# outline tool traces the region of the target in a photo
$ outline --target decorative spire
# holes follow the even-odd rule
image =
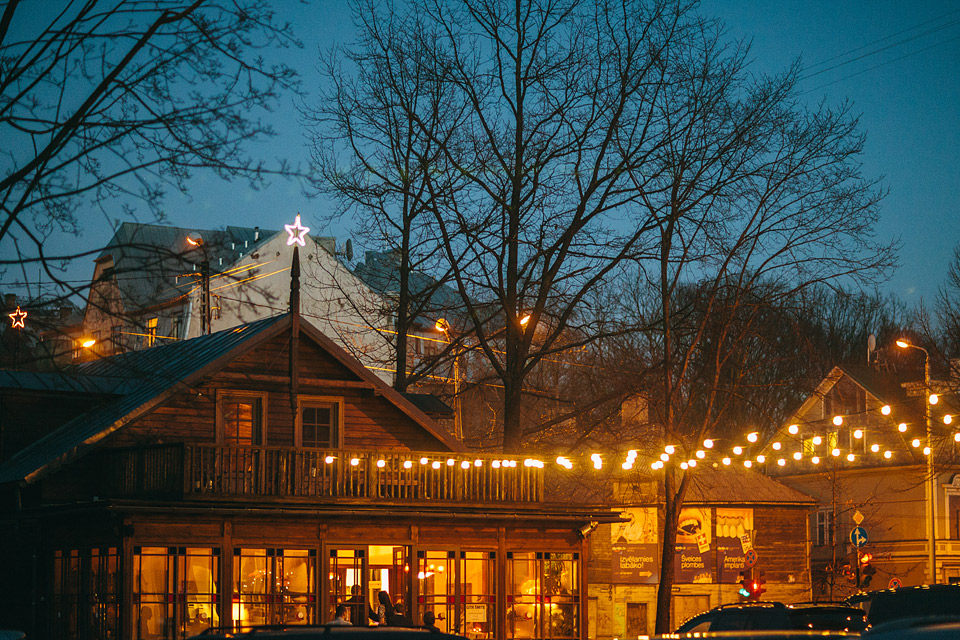
[[[300,308],[300,274],[299,247],[294,245],[291,269],[290,308],[291,318],[290,359],[290,399],[292,411],[297,412],[297,397],[299,390],[298,356],[299,348]]]

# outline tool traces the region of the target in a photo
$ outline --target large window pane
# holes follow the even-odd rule
[[[579,555],[575,554],[515,552],[508,553],[507,566],[508,603],[507,614],[508,636],[515,638],[547,638],[551,639],[574,638],[579,637]]]
[[[133,615],[136,637],[140,640],[167,639],[176,640],[197,634],[212,626],[219,626],[219,549],[178,547],[136,547],[134,554],[134,602]]]
[[[469,638],[482,639],[493,638],[495,626],[496,600],[496,556],[494,552],[468,552],[461,552],[462,563],[461,572],[461,594],[463,622],[462,626],[464,634]]]
[[[267,624],[316,624],[316,556],[314,550],[270,549],[256,549],[244,548],[235,550],[234,555],[235,598],[233,608],[234,624],[236,628]]]

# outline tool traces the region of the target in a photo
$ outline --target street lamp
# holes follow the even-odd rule
[[[925,484],[927,501],[929,506],[928,521],[928,570],[932,584],[937,582],[936,565],[936,511],[935,507],[936,487],[936,481],[934,471],[934,454],[932,446],[930,406],[930,360],[928,351],[924,348],[907,342],[903,340],[897,340],[896,345],[901,348],[911,348],[921,350],[924,354],[924,413],[926,432],[926,446],[929,451],[926,463],[928,480]]]
[[[459,346],[453,346],[453,367],[454,389],[454,408],[455,412],[454,421],[455,435],[457,439],[462,441],[463,436],[462,429],[461,401],[460,394]],[[436,321],[436,328],[445,335],[449,344],[453,345],[453,340],[450,333],[450,325],[443,317]]]

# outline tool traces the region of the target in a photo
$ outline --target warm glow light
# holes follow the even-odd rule
[[[350,460],[350,464],[353,466],[357,466],[359,463],[359,459],[357,458],[353,458]]]
[[[461,468],[465,470],[470,468],[471,464],[469,461],[465,460],[461,462]]]
[[[858,429],[854,431],[854,437],[857,439],[861,439],[863,436],[863,431],[859,429]]]
[[[446,462],[447,466],[454,466],[456,462],[454,459],[450,458],[448,458]]]
[[[474,466],[477,467],[481,467],[483,463],[482,460],[478,459],[477,458],[474,462]]]
[[[28,312],[22,310],[19,305],[18,305],[13,313],[8,314],[8,316],[11,320],[11,328],[16,329],[25,329],[25,320],[28,316]]]
[[[334,462],[335,458],[331,455],[329,455],[325,457],[325,460],[326,464],[330,464]]]
[[[746,468],[751,468],[752,466],[752,461],[750,460],[744,460],[744,462],[743,463]]]
[[[758,455],[756,459],[758,463],[762,464],[765,463],[765,456],[761,454],[762,455]]]
[[[706,439],[703,441],[703,445],[706,449],[710,449],[713,448],[714,444],[713,440],[711,439]]]
[[[706,458],[705,457],[705,451],[701,450],[697,450],[695,454],[697,458],[702,459]]]
[[[779,451],[782,447],[781,443],[779,442],[775,442],[772,444],[772,448],[777,451]]]
[[[883,455],[884,455],[884,458],[888,459],[892,457],[892,452],[888,450],[886,450]]]
[[[795,435],[799,432],[799,428],[797,424],[793,424],[789,426],[788,430],[790,434]]]
[[[688,463],[686,462],[681,462],[680,465],[681,469],[686,470],[688,467]]]
[[[884,415],[890,415],[891,411],[891,409],[890,405],[884,405],[881,409],[881,413]]]
[[[871,451],[875,453],[878,453],[880,448],[879,444],[873,444],[871,447]]]
[[[672,455],[675,453],[675,447],[672,445],[667,445],[664,450],[667,454]]]
[[[732,461],[731,458],[727,457],[725,457],[722,459],[722,463],[725,465],[730,465]]]
[[[743,448],[739,446],[735,446],[733,449],[733,453],[736,455],[741,455],[743,452]]]
[[[754,443],[757,442],[759,436],[758,432],[752,432],[747,435],[748,442]]]
[[[896,345],[902,348],[908,348],[912,345],[902,340],[898,340],[894,343],[896,343]]]
[[[911,444],[912,444],[913,447],[916,448],[920,446],[920,440],[918,439],[914,439]]]
[[[929,399],[928,397],[929,404],[934,405],[938,403],[939,399],[937,394],[930,394]]]
[[[954,439],[956,442],[960,442],[960,432],[956,433],[955,432]]]
[[[665,453],[664,453],[660,455],[660,460],[664,462],[670,461],[669,460],[669,455]]]
[[[412,468],[412,461],[408,460],[406,460],[405,462],[404,460],[403,466],[405,469],[409,469]]]
[[[531,315],[524,315],[519,321],[519,322],[521,326],[525,326],[529,323]]]
[[[906,432],[907,428],[907,424],[905,423],[901,423],[898,425],[898,429],[901,433]]]
[[[429,462],[428,458],[424,457],[421,457],[420,462],[421,465],[425,465]]]
[[[697,461],[693,459],[692,459],[688,461],[688,463],[689,467],[694,468],[697,466]]]
[[[785,466],[786,462],[787,461],[783,458],[779,458],[777,462],[778,466],[782,466],[781,467]]]
[[[494,460],[491,464],[492,468],[497,469],[501,468],[501,462],[498,460]]]
[[[821,459],[817,456],[815,456],[811,458],[811,462],[816,465],[817,464],[819,464],[820,460]]]
[[[602,469],[602,457],[597,453],[591,454],[591,459],[593,462],[594,468],[598,470]],[[662,460],[662,455],[661,458]]]
[[[632,468],[634,463],[625,461],[622,465],[622,469],[627,470],[633,469]]]
[[[840,451],[838,448],[834,448],[833,450],[832,448],[831,454],[832,456],[837,457],[839,456],[841,452]]]
[[[953,416],[949,414],[947,414],[943,416],[943,422],[948,425],[952,423],[953,421]]]
[[[813,444],[819,446],[822,442],[822,438],[819,436],[814,436],[813,441],[812,439]]]
[[[853,462],[855,460],[855,456],[853,453],[849,453],[846,458],[849,462]]]
[[[794,459],[798,461],[802,459],[802,453],[800,452],[794,452],[793,456],[793,460]]]
[[[386,462],[382,459],[379,459],[376,464],[377,464],[377,467],[381,468],[385,467]]]
[[[441,464],[440,461],[433,461],[433,463],[431,465],[433,469],[437,470],[441,468]]]
[[[924,447],[923,452],[924,455],[930,455],[931,451],[931,448],[929,447]]]
[[[449,328],[449,323],[443,318],[439,318],[435,324],[436,329],[441,332],[446,332]]]
[[[82,342],[82,347],[86,348],[90,348],[96,344],[96,340],[92,338],[91,338]]]
[[[843,422],[843,417],[839,415],[837,415],[833,417],[832,421],[835,426],[841,426]]]

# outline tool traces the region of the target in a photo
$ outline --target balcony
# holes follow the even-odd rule
[[[455,502],[460,503],[539,503],[543,498],[543,470],[519,461],[513,466],[501,466],[499,456],[450,454],[433,452],[342,450],[278,447],[230,447],[207,445],[175,444],[116,450],[105,454],[100,466],[102,495],[114,497],[158,498],[192,500],[255,499],[328,504],[337,502],[413,503]]]

